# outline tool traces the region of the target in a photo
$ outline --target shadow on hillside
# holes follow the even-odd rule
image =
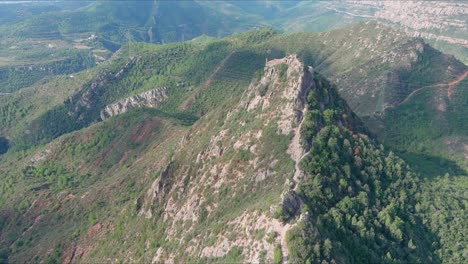
[[[9,143],[7,139],[3,137],[0,136],[0,155],[6,153],[8,151],[9,147]]]
[[[451,160],[445,158],[433,156],[425,154],[419,154],[404,152],[399,152],[398,155],[404,159],[412,168],[416,172],[420,173],[423,178],[441,176],[447,173],[451,175],[468,175],[467,171],[463,170],[457,163]]]

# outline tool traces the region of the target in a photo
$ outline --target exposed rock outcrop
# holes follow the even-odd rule
[[[288,190],[282,194],[282,207],[283,215],[288,218],[292,218],[296,216],[300,212],[300,208],[302,204],[302,202],[300,198],[296,193],[294,190]]]
[[[100,115],[102,120],[104,120],[113,116],[124,113],[133,108],[144,107],[155,108],[159,106],[163,102],[167,99],[166,88],[166,87],[153,89],[149,91],[135,95],[136,96],[129,97],[115,103],[108,105],[101,111]]]
[[[156,214],[167,222],[166,239],[184,244],[185,254],[209,259],[223,257],[234,248],[242,248],[243,261],[257,263],[263,258],[266,262],[272,262],[274,249],[280,246],[284,261],[288,258],[286,239],[286,232],[295,225],[291,221],[299,217],[302,202],[293,188],[295,180],[300,174],[299,163],[305,152],[302,146],[300,132],[306,106],[306,97],[310,89],[315,87],[313,68],[303,66],[295,54],[284,58],[267,61],[262,77],[253,81],[245,91],[238,103],[225,117],[218,120],[211,116],[206,116],[202,118],[199,126],[194,126],[184,138],[181,148],[175,151],[174,160],[175,164],[187,164],[168,173],[167,167],[138,204],[143,205],[139,209],[140,214],[148,218],[154,218]],[[248,198],[258,192],[272,193],[275,198],[260,207]],[[164,247],[153,257],[156,262],[170,258],[181,253]],[[212,221],[213,217],[217,217],[224,227],[221,232],[203,226]],[[238,210],[231,207],[244,202],[249,204],[236,215],[230,215],[229,210]],[[272,147],[272,136],[284,141],[283,147]],[[283,214],[280,219],[275,219],[274,211],[281,207]],[[190,241],[183,240],[189,234],[194,236]],[[194,148],[189,155],[186,150]]]
[[[104,86],[108,82],[122,78],[123,75],[130,70],[131,66],[141,60],[141,57],[133,57],[116,73],[108,72],[104,72],[98,75],[91,83],[89,87],[83,94],[79,93],[69,98],[69,101],[73,106],[68,113],[71,116],[81,114],[78,118],[80,120],[84,118],[83,109],[90,109],[96,106],[96,100],[99,96],[100,91]]]
[[[305,97],[313,85],[313,69],[309,66],[306,70],[295,54],[284,58],[267,61],[262,78],[257,83],[253,83],[247,91],[246,97],[250,99],[242,101],[242,107],[247,109],[247,111],[253,111],[259,107],[264,111],[270,114],[274,113],[281,117],[277,123],[282,134],[288,135],[302,121],[303,113],[306,104]],[[276,104],[270,106],[271,102],[276,100],[283,100],[281,105]]]
[[[141,197],[145,200],[143,206],[140,210],[139,215],[143,215],[147,218],[151,218],[153,216],[154,208],[155,206],[159,206],[161,209],[163,205],[164,207],[164,202],[165,196],[170,188],[167,182],[170,177],[170,172],[172,163],[171,161],[164,169],[160,174],[160,176],[153,183],[151,187],[147,192],[145,197]],[[139,198],[136,202],[139,208],[142,202]]]

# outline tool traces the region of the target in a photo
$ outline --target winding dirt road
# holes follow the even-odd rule
[[[402,101],[394,106],[395,107],[400,105],[406,102],[415,94],[421,90],[428,88],[437,87],[444,87],[448,86],[447,92],[447,96],[450,101],[453,92],[452,88],[465,79],[468,75],[468,70],[467,70],[462,74],[461,74],[454,80],[448,83],[440,83],[422,87],[417,89],[412,92]]]
[[[451,96],[453,92],[452,88],[458,84],[460,82],[465,79],[468,75],[468,70],[463,73],[465,74],[460,75],[457,79],[447,84],[448,86],[447,95],[449,99],[450,100],[451,100]]]

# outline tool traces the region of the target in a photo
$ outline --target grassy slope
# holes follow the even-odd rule
[[[2,167],[2,174],[7,177],[2,185],[2,251],[9,251],[7,245],[12,244],[10,261],[17,262],[31,261],[36,256],[47,259],[47,251],[56,247],[67,247],[81,239],[87,242],[92,238],[90,227],[98,223],[105,225],[117,216],[123,205],[130,204],[144,191],[157,174],[153,169],[161,163],[167,162],[172,148],[186,129],[184,123],[173,118],[161,117],[158,112],[141,110],[132,112],[60,138],[51,144],[35,151],[46,156],[42,161],[34,152],[4,157],[2,161],[6,166]],[[13,189],[16,195],[10,195]]]
[[[227,40],[211,42],[207,44],[193,43],[170,44],[160,46],[144,44],[130,44],[121,50],[113,63],[102,66],[92,79],[83,84],[81,91],[33,120],[29,125],[28,129],[37,133],[25,135],[25,130],[16,134],[17,141],[12,140],[12,146],[16,145],[20,148],[46,142],[62,134],[84,127],[100,119],[99,112],[106,105],[135,94],[158,87],[168,87],[169,99],[162,107],[164,111],[175,113],[183,113],[199,115],[207,111],[211,104],[216,104],[216,97],[205,94],[208,79],[217,78],[222,78],[227,89],[232,81],[238,79],[242,81],[251,74],[248,70],[254,71],[261,67],[264,56],[259,57],[257,50],[243,50],[238,48],[248,44],[235,36]],[[235,67],[245,59],[254,64],[249,64],[243,71],[241,76],[234,76],[229,72],[223,72],[224,65]],[[195,97],[201,97],[196,105],[186,101],[184,106],[179,105],[185,101]],[[112,77],[123,68],[127,70],[118,78]],[[84,97],[90,104],[84,108],[80,103]],[[272,34],[267,29],[259,38],[267,37]],[[100,80],[105,80],[103,84],[99,84],[97,89],[91,89],[94,83],[100,83]],[[88,95],[85,91],[91,91]],[[218,71],[214,70],[219,67]]]
[[[25,132],[33,121],[54,107],[63,103],[65,99],[71,96],[82,88],[82,86],[94,76],[95,72],[92,70],[88,70],[73,75],[73,78],[69,76],[59,76],[46,78],[32,86],[24,89],[16,93],[2,96],[3,101],[0,107],[0,126],[3,135],[13,142],[17,141]]]
[[[5,93],[13,93],[23,88],[30,86],[46,77],[57,75],[74,73],[95,66],[95,60],[90,52],[68,49],[57,52],[54,50],[50,50],[34,52],[28,52],[29,58],[26,54],[25,58],[15,58],[15,61],[8,62],[4,66],[0,67],[0,92]],[[21,52],[17,50],[12,51],[15,53]]]

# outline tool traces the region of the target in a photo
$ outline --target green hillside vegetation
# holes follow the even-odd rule
[[[97,239],[102,246],[94,248],[88,257],[92,259],[105,259],[111,256],[121,256],[121,249],[126,247],[123,243],[130,231],[136,235],[131,238],[135,258],[143,261],[159,247],[176,249],[174,241],[166,241],[157,236],[164,234],[167,223],[157,218],[158,208],[153,222],[136,217],[136,213],[142,205],[140,201],[151,179],[157,176],[164,166],[162,162],[153,170],[146,168],[159,153],[162,160],[170,161],[172,147],[177,141],[171,141],[171,131],[176,131],[176,137],[189,123],[183,123],[158,111],[136,110],[64,136],[43,147],[18,154],[11,153],[4,158],[6,166],[2,174],[8,175],[2,187],[2,208],[10,213],[4,216],[2,233],[6,235],[4,250],[10,261],[40,261],[46,250],[53,248],[56,253],[48,255],[44,260],[60,260],[68,255],[67,249],[78,243],[92,244],[91,239]],[[332,159],[337,155],[336,164],[329,160],[311,166],[307,157],[302,165],[309,176],[300,189],[300,193],[311,209],[310,214],[314,219],[323,213],[314,202],[320,193],[337,194],[329,203],[322,203],[324,210],[337,202],[339,190],[328,192],[326,183],[313,185],[315,172],[333,177],[331,169],[355,152],[338,149],[344,139],[340,139],[335,147],[333,137],[339,137],[338,119],[344,126],[357,132],[366,132],[357,118],[352,114],[327,81],[316,75],[317,88],[308,95],[308,102],[312,115],[307,118],[303,132],[309,135],[304,137],[306,145],[312,145],[310,156],[324,158],[329,156],[318,152],[325,151],[330,147],[336,151],[329,154]],[[213,80],[213,84],[200,91],[192,105],[192,111],[199,111],[199,105],[206,105],[204,118],[190,128],[204,132],[196,140],[197,144],[189,147],[172,159],[167,184],[171,184],[185,167],[192,167],[194,156],[222,128],[239,129],[237,133],[262,126],[256,118],[248,118],[249,114],[240,112],[224,125],[220,123],[226,115],[218,109],[235,106],[249,81],[234,82],[228,73]],[[210,235],[217,225],[236,216],[246,210],[268,206],[281,192],[282,186],[275,181],[285,180],[282,176],[276,178],[266,186],[251,186],[252,190],[247,192],[232,186],[230,190],[235,196],[234,200],[221,198],[223,194],[207,196],[206,207],[215,201],[219,204],[218,210],[206,215],[206,224],[194,228],[191,235],[203,234]],[[369,177],[368,181],[361,179],[363,191],[369,189],[369,200],[385,205],[389,194],[396,191],[388,186],[406,173],[395,172],[397,178],[381,183],[370,180],[379,164],[373,170],[365,157],[363,163],[348,167],[350,189],[345,182],[341,192],[361,192],[357,177],[361,169],[370,171],[361,177]],[[293,169],[285,153],[290,137],[278,135],[274,126],[265,128],[262,139],[276,142],[274,147],[262,142],[262,160],[279,159],[277,176],[286,175]],[[341,246],[333,240],[326,242],[324,257],[316,254],[315,258],[342,258],[359,260],[360,257],[348,252],[354,245],[345,243]],[[397,235],[380,238],[386,244],[380,248],[361,252],[361,258],[368,257],[397,248],[392,242],[401,237],[401,232],[412,234],[413,227],[402,230],[398,222],[393,232]],[[369,151],[369,161],[379,154],[363,135],[360,144],[349,133],[343,132],[353,147],[362,147],[362,156]],[[224,71],[237,76],[241,75],[249,62],[244,59],[236,60],[226,65]],[[250,152],[237,154],[228,150],[222,160],[237,160],[241,168],[249,159]],[[417,252],[413,254],[392,251],[395,260],[424,259]],[[402,206],[392,210],[402,211],[396,221],[408,221],[407,208]],[[94,238],[91,230],[106,229],[114,225],[114,230]],[[291,257],[301,259],[301,246],[291,248]],[[394,226],[381,225],[371,228],[378,234]],[[239,120],[253,120],[246,128],[235,128]],[[216,91],[224,86],[226,79],[231,81],[232,89],[224,89],[222,95]],[[309,247],[321,242],[310,235],[305,246]],[[346,179],[346,170],[336,172],[336,181]],[[33,201],[39,198],[41,203],[50,204],[40,211]],[[238,261],[241,253],[233,252],[225,258]],[[190,255],[180,254],[178,261],[194,260]],[[148,238],[154,242],[146,253],[143,249]],[[415,237],[413,242],[422,249],[429,249]],[[329,140],[322,141],[327,131],[334,131],[338,134],[331,134]],[[304,242],[294,240],[293,230],[290,245],[299,245]],[[319,164],[326,166],[321,173],[308,168],[320,169]],[[207,102],[206,94],[218,99]],[[394,166],[391,156],[385,166]],[[164,148],[159,147],[167,140],[172,142]],[[200,185],[200,190],[207,194],[209,190]],[[92,197],[81,202],[82,195]],[[240,40],[250,39],[251,35],[245,35]],[[259,200],[262,195],[269,198],[263,201]],[[349,227],[343,227],[344,232],[349,232]],[[371,214],[369,220],[378,217]],[[24,221],[24,226],[15,224]],[[356,217],[364,213],[357,211]],[[326,105],[322,112],[320,105]],[[111,192],[118,187],[118,193]],[[318,146],[326,143],[323,149]],[[350,164],[359,163],[351,160]],[[324,189],[318,192],[321,185]]]
[[[95,61],[87,52],[68,50],[53,54],[53,55],[58,57],[49,62],[41,63],[37,62],[31,65],[21,65],[0,67],[0,92],[5,93],[11,93],[21,89],[32,85],[45,77],[50,76],[74,73],[95,66]],[[44,54],[37,53],[30,55],[42,57]],[[29,60],[34,59],[32,58],[28,58]]]
[[[452,82],[468,70],[467,66],[450,56],[445,55],[419,40],[405,37],[393,30],[383,28],[380,24],[366,23],[347,28],[319,34],[302,33],[279,35],[268,42],[272,52],[284,50],[300,54],[307,63],[311,65],[336,84],[340,94],[357,114],[362,117],[373,133],[388,146],[413,161],[424,174],[440,175],[448,171],[459,174],[466,170],[465,150],[458,144],[466,140],[467,133],[463,126],[466,122],[465,91],[462,87],[466,86],[466,80],[453,87],[452,101],[447,98],[447,86],[439,88],[430,86]],[[393,52],[401,54],[398,59],[392,61],[388,57]],[[401,104],[412,92],[423,87],[427,87],[411,96],[407,102]],[[443,105],[444,111],[438,110],[439,105]],[[356,56],[363,53],[366,49],[366,56]],[[385,38],[379,37],[379,34],[386,34]],[[351,52],[349,47],[358,47]],[[405,155],[406,151],[412,155]]]
[[[70,76],[64,76],[48,77],[37,83],[33,86],[23,89],[16,93],[2,96],[2,103],[0,106],[0,126],[4,135],[10,139],[15,144],[19,141],[33,121],[54,107],[63,103],[69,97],[81,89],[82,85],[88,81],[94,76],[95,72],[90,70],[75,74],[72,79]]]
[[[21,137],[21,142],[11,142],[20,148],[47,142],[60,135],[86,126],[99,120],[99,112],[106,105],[129,96],[158,87],[168,87],[169,99],[161,108],[168,113],[189,113],[199,116],[204,114],[212,104],[221,101],[216,97],[224,94],[206,94],[205,86],[214,77],[225,78],[225,83],[219,86],[230,87],[231,81],[230,72],[223,71],[223,67],[216,71],[217,66],[237,67],[238,61],[243,60],[250,62],[240,76],[231,77],[249,82],[248,73],[261,69],[264,60],[296,52],[307,64],[311,65],[336,84],[339,92],[357,114],[363,118],[374,133],[396,152],[407,152],[408,148],[417,156],[434,156],[434,158],[411,158],[430,167],[439,168],[436,174],[445,173],[443,167],[455,161],[458,165],[449,166],[454,173],[461,173],[457,166],[463,166],[462,150],[447,145],[447,137],[451,143],[467,136],[463,129],[452,130],[451,126],[430,120],[439,119],[438,114],[428,108],[418,108],[419,102],[425,101],[418,95],[426,93],[426,89],[409,98],[418,102],[399,104],[416,89],[436,84],[447,83],[457,78],[467,67],[452,57],[444,55],[420,40],[406,37],[377,23],[364,23],[328,33],[307,33],[281,34],[268,29],[233,36],[222,40],[206,38],[197,39],[191,42],[178,43],[156,46],[132,42],[121,49],[111,63],[102,66],[102,71],[77,94],[63,105],[59,105],[30,124],[29,130],[39,132]],[[446,120],[458,120],[464,116],[463,97],[455,96],[447,105]],[[76,103],[94,82],[99,82],[101,78],[108,80],[92,95],[90,108],[76,107]],[[130,63],[124,74],[118,78],[112,78],[126,63]],[[62,120],[49,127],[50,120]],[[391,57],[393,53],[403,54],[397,58]],[[359,47],[351,53],[348,47]],[[407,125],[392,126],[401,121]],[[365,51],[368,56],[357,56]],[[397,120],[401,116],[410,116]],[[458,121],[454,124],[467,123]],[[432,129],[425,129],[437,125]]]
[[[346,16],[325,8],[326,4],[314,1],[298,2],[268,2],[254,1],[246,2],[238,1],[231,2],[223,1],[213,2],[203,1],[99,1],[90,3],[65,2],[37,4],[32,5],[41,10],[28,9],[23,5],[5,5],[13,10],[5,11],[6,17],[19,13],[30,14],[27,18],[12,24],[0,26],[0,63],[27,65],[14,57],[19,46],[21,50],[39,50],[50,44],[59,50],[76,49],[76,45],[85,46],[93,57],[107,59],[110,51],[116,51],[124,44],[133,41],[141,41],[153,43],[164,43],[189,40],[204,34],[216,37],[223,37],[234,33],[256,28],[271,27],[288,32],[309,31],[320,32],[343,27],[352,23],[367,20],[363,18]],[[348,44],[345,40],[357,40],[334,31],[338,39],[329,41],[336,43]],[[368,32],[375,33],[380,31],[383,35],[392,35],[396,40],[402,37],[379,29]],[[461,46],[448,47],[450,51],[454,50],[459,54],[464,51]],[[438,47],[450,46],[450,44],[432,42]],[[58,51],[54,50],[38,60],[42,60]],[[361,112],[368,107],[366,102],[357,112]],[[361,10],[367,14],[373,10]],[[385,50],[388,46],[379,44]],[[361,76],[348,76],[357,79]],[[104,51],[106,56],[98,55]],[[2,88],[7,91],[14,88]],[[322,72],[327,75],[328,69]],[[348,51],[344,55],[351,55]],[[16,83],[14,77],[11,82]],[[408,80],[401,80],[403,84]],[[370,70],[372,65],[368,63]],[[382,109],[381,105],[376,109]]]
[[[65,254],[64,250],[76,243],[92,243],[87,238],[87,230],[99,223],[111,222],[117,225],[115,232],[108,240],[113,246],[105,244],[96,257],[114,254],[116,239],[120,240],[125,230],[144,230],[161,232],[162,227],[136,217],[133,201],[142,194],[159,173],[158,169],[150,170],[156,156],[160,168],[167,162],[174,144],[178,142],[185,126],[191,124],[184,115],[173,116],[157,111],[137,110],[61,137],[48,145],[21,152],[10,152],[1,158],[5,165],[0,174],[8,176],[2,189],[2,212],[12,212],[2,217],[3,225],[2,234],[8,235],[3,251],[5,256],[9,255],[9,261],[28,261],[39,252],[38,258],[45,255],[48,247],[56,250],[46,259],[55,260],[63,258]],[[250,55],[239,50],[238,54],[231,55],[232,61],[226,62],[227,68],[223,68],[213,81],[213,85],[205,88],[194,90],[206,104],[194,102],[193,106],[188,106],[187,113],[200,113],[224,106],[223,102],[232,99],[231,95],[238,96],[249,82],[254,74],[244,56]],[[211,58],[220,61],[225,58],[213,56],[226,47],[223,42],[211,46],[203,47],[193,46],[208,52],[199,54],[185,68],[192,69],[199,77],[201,83],[209,72],[202,67],[199,72],[194,70],[201,58]],[[171,65],[167,60],[174,51],[184,47],[181,43],[164,47],[141,45],[140,56],[153,55],[148,62],[160,57],[162,65]],[[153,115],[162,117],[161,124],[166,124],[168,119],[183,126],[179,131],[173,126],[167,125],[157,131],[153,125],[146,129],[146,123],[152,123]],[[77,197],[78,203],[61,198],[57,200],[49,199],[65,192],[72,193],[78,197],[90,192],[94,193],[81,202]],[[46,211],[27,211],[34,201],[35,197],[52,206]],[[54,154],[29,165],[36,153],[50,153]],[[39,230],[21,235],[23,227],[34,223]],[[162,109],[177,109],[174,104],[181,104],[185,101],[168,102]],[[109,206],[120,211],[125,204],[129,211],[119,216],[118,212],[108,211]],[[219,91],[229,81],[231,85],[230,93],[226,94]],[[152,136],[144,137],[144,141],[139,141],[139,135],[144,131],[151,131]],[[141,250],[144,239],[135,242],[134,248]],[[251,34],[240,38],[239,43],[250,40]],[[125,228],[123,224],[131,218],[132,226]],[[244,76],[240,81],[241,86],[232,82],[240,76]],[[259,58],[259,62],[253,66],[262,68],[263,58]],[[155,137],[167,140],[170,144],[160,143]],[[66,210],[61,209],[64,202],[71,203]],[[169,82],[173,81],[169,76],[161,80]],[[218,96],[218,100],[207,96],[213,94]],[[16,203],[14,199],[22,199],[22,204]],[[16,225],[20,218],[24,225]],[[159,237],[152,247],[158,246]],[[11,242],[15,245],[12,249],[8,248]],[[217,65],[206,64],[206,67],[213,67]],[[149,64],[148,68],[153,68],[154,64]],[[119,192],[111,192],[116,187]],[[122,65],[127,61],[122,58]],[[133,92],[126,90],[127,95]],[[116,65],[121,62],[117,58]],[[155,152],[154,148],[161,149]]]
[[[169,87],[169,99],[160,109],[169,113],[183,113],[201,115],[220,102],[220,97],[227,95],[217,88],[206,92],[206,82],[211,78],[217,78],[218,82],[212,84],[220,89],[229,89],[233,81],[243,82],[247,85],[253,73],[262,67],[264,62],[264,56],[260,56],[255,48],[239,48],[272,36],[273,32],[269,30],[259,32],[236,36],[226,40],[218,40],[205,44],[200,44],[196,42],[177,43],[158,46],[139,43],[128,44],[118,52],[119,56],[113,60],[113,64],[103,65],[93,79],[82,85],[83,89],[71,97],[62,104],[56,106],[31,122],[28,130],[37,132],[19,136],[17,142],[11,141],[20,149],[29,146],[47,142],[61,135],[87,126],[92,123],[100,120],[99,113],[104,106],[126,97],[157,87]],[[85,107],[76,105],[83,96],[89,97],[90,105]],[[189,101],[195,96],[199,99],[194,105]],[[217,66],[221,66],[214,76],[210,76]],[[123,74],[116,79],[115,75],[124,68]],[[96,89],[90,89],[93,83],[98,84]],[[179,105],[186,100],[188,100],[184,106]],[[230,71],[223,71],[226,67]]]
[[[207,3],[196,1],[173,2],[169,1],[139,1],[119,2],[98,1],[81,8],[62,12],[50,12],[34,16],[18,23],[13,27],[6,27],[2,29],[4,38],[61,39],[66,39],[70,36],[83,33],[96,34],[100,42],[110,49],[114,49],[130,41],[142,41],[156,43],[163,43],[188,40],[204,34],[215,36],[224,36],[260,25],[254,15],[244,15],[240,12],[226,16],[219,10],[214,8]]]
[[[308,33],[284,35],[267,28],[219,39],[204,38],[189,42],[159,45],[132,43],[123,46],[112,59],[94,69],[71,76],[51,77],[11,95],[0,109],[0,122],[3,135],[10,140],[10,150],[0,157],[2,181],[0,191],[2,258],[11,262],[59,262],[78,253],[83,261],[106,262],[116,259],[148,262],[162,249],[177,262],[241,261],[248,248],[233,247],[225,256],[218,258],[201,257],[201,252],[181,251],[180,246],[214,246],[220,234],[234,238],[237,230],[229,223],[245,212],[270,211],[270,206],[279,203],[285,179],[292,180],[294,165],[286,151],[293,136],[278,133],[277,116],[269,116],[258,109],[251,111],[234,111],[244,99],[246,89],[261,79],[266,59],[280,58],[295,52],[305,65],[312,65],[320,74],[313,76],[317,86],[307,95],[307,110],[301,131],[303,147],[310,151],[300,164],[307,177],[296,190],[304,203],[301,209],[304,218],[285,212],[277,218],[297,225],[286,234],[290,260],[300,262],[332,261],[359,262],[367,261],[390,263],[464,261],[462,237],[454,236],[452,226],[436,224],[445,219],[457,218],[456,227],[463,224],[464,186],[460,179],[448,189],[437,189],[447,180],[423,181],[409,166],[426,164],[410,155],[407,163],[389,150],[409,151],[409,143],[419,139],[416,155],[430,151],[442,136],[453,138],[464,136],[464,81],[453,87],[452,99],[441,117],[420,99],[432,89],[422,90],[400,106],[385,110],[382,121],[365,119],[367,124],[384,123],[384,130],[375,129],[375,138],[348,106],[358,109],[356,98],[345,98],[361,85],[382,96],[381,100],[368,101],[368,105],[404,99],[412,90],[431,84],[452,81],[448,68],[452,66],[457,74],[467,67],[425,46],[424,53],[402,70],[405,61],[392,64],[365,57],[353,62],[339,42],[348,36],[346,31],[337,31],[336,42],[330,43],[332,35]],[[167,87],[168,99],[157,109],[136,109],[101,122],[99,112],[108,104],[157,87]],[[166,204],[171,199],[183,204],[191,188],[204,197],[194,214],[197,220],[192,223],[181,220],[173,223],[162,218]],[[223,165],[234,164],[226,174],[230,182],[214,192],[205,175],[217,164]],[[387,76],[388,71],[396,72],[399,79],[408,81],[401,95],[391,81],[385,91],[378,90],[380,84],[388,82],[385,78],[372,83],[372,76]],[[207,152],[214,139],[224,130],[233,133],[214,144],[225,152],[198,162],[198,154]],[[246,149],[234,149],[234,139],[259,130],[263,133]],[[253,180],[255,158],[258,165],[276,172],[266,181],[257,183]],[[438,132],[420,131],[435,118],[445,119],[448,125]],[[147,191],[157,179],[162,189],[148,206]],[[398,50],[414,51],[419,40],[408,40],[399,46],[388,42]],[[283,90],[287,84],[287,67],[282,64],[277,65]],[[258,91],[261,98],[273,93],[268,85]],[[374,24],[363,24],[365,34],[373,35]],[[408,128],[417,115],[422,115],[419,127]],[[437,174],[442,175],[445,164],[437,164]],[[270,236],[257,230],[258,241]],[[424,84],[413,82],[430,73]],[[283,100],[271,101],[272,106],[282,106]],[[147,208],[154,214],[148,218],[142,215]],[[359,67],[371,63],[362,74]],[[254,143],[258,153],[249,151]],[[397,115],[408,117],[396,122]],[[441,74],[435,77],[433,70],[439,70]],[[402,140],[393,136],[402,132]],[[450,196],[451,190],[460,196]],[[383,147],[378,140],[390,147]]]
[[[339,92],[359,115],[364,116],[382,112],[385,106],[400,101],[417,88],[433,84],[452,81],[468,67],[450,56],[445,55],[426,44],[421,39],[409,38],[400,32],[374,22],[367,22],[345,28],[324,33],[297,33],[280,35],[270,43],[272,48],[298,52],[303,56],[305,60],[332,81],[337,84]],[[392,54],[401,54],[396,58]],[[452,66],[452,70],[448,70],[448,66]]]
[[[423,184],[423,191],[417,195],[418,201],[415,207],[417,213],[423,219],[423,223],[431,229],[438,236],[440,241],[439,248],[436,252],[444,262],[451,263],[461,263],[467,261],[466,239],[464,235],[466,227],[464,226],[468,219],[466,214],[467,206],[467,196],[468,184],[466,176],[454,176],[446,175],[432,180]]]
[[[0,25],[11,24],[16,23],[22,20],[26,17],[34,16],[49,12],[54,12],[66,10],[72,10],[83,6],[87,4],[86,2],[73,1],[51,2],[29,2],[25,3],[25,2],[16,1],[14,2],[4,2],[0,3],[1,7],[0,14]]]
[[[64,55],[63,60],[72,59],[74,63],[81,66],[77,69],[67,61],[61,65],[70,72],[90,67],[89,60],[101,62],[109,58],[111,53],[116,51],[123,45],[132,41],[140,41],[154,43],[165,43],[189,40],[204,34],[215,37],[223,37],[234,33],[256,28],[271,27],[286,32],[321,32],[344,27],[354,23],[368,20],[368,18],[347,15],[330,10],[327,3],[314,1],[291,2],[235,1],[159,1],[112,1],[80,2],[72,1],[2,4],[0,32],[0,66],[18,65],[27,68],[32,65],[36,69],[53,67],[53,71],[49,70],[48,75],[57,73],[56,67],[43,64],[51,61],[51,56],[57,56],[56,52]],[[0,69],[2,77],[1,91],[13,91],[28,86],[45,76],[43,70],[24,71],[14,68]],[[433,46],[455,55],[466,63],[466,49],[460,45],[450,44],[444,41],[432,41]],[[17,58],[17,54],[40,51],[35,54],[36,59],[27,61]],[[84,49],[89,53],[79,63],[73,51]],[[355,11],[362,14],[371,15],[376,11],[372,8],[367,9],[362,6]],[[353,10],[352,4],[340,3],[335,7],[345,10]],[[462,32],[447,30],[446,35],[459,37]],[[366,102],[355,110],[359,113],[369,108]],[[407,92],[407,87],[403,85],[403,93]],[[376,109],[381,110],[383,105],[377,105]],[[361,76],[351,76],[356,80]],[[399,82],[407,83],[407,79]],[[375,75],[368,78],[376,79]],[[327,69],[322,72],[327,75]],[[389,68],[390,73],[395,71]],[[343,41],[335,43],[347,43]]]
[[[2,217],[1,232],[4,239],[2,243],[3,256],[14,255],[8,260],[12,262],[38,261],[40,256],[47,256],[46,252],[49,247],[58,249],[55,261],[50,254],[45,260],[55,262],[63,257],[63,246],[73,243],[87,232],[88,228],[96,224],[98,219],[102,223],[117,216],[123,204],[131,203],[142,192],[157,173],[143,174],[151,163],[150,161],[160,153],[166,154],[173,142],[170,136],[185,130],[186,123],[175,118],[168,117],[160,118],[158,113],[153,111],[137,110],[61,138],[46,149],[54,149],[50,153],[44,148],[18,155],[7,156],[2,161],[3,165],[0,173],[5,176],[1,188],[2,192],[1,197]],[[35,152],[51,155],[30,165]],[[35,228],[33,232],[25,231],[29,225]],[[143,163],[135,162],[147,155]],[[34,207],[35,203],[43,203],[38,207]],[[158,146],[160,151],[153,152]],[[28,210],[32,205],[35,210]],[[71,192],[71,196],[63,195]],[[167,147],[165,142],[171,142]],[[129,174],[135,177],[128,178]]]
[[[345,125],[341,127],[335,124],[346,115],[345,108],[336,97],[332,89],[327,89],[328,93],[308,95],[308,104],[311,117],[306,119],[306,129],[302,132],[307,145],[312,146],[310,151],[300,164],[307,175],[305,182],[299,185],[299,192],[305,203],[302,210],[308,212],[309,220],[300,224],[288,234],[288,246],[291,252],[291,261],[315,263],[324,260],[340,260],[351,263],[368,262],[382,263],[403,262],[438,262],[438,256],[432,254],[431,237],[422,225],[422,221],[414,213],[416,201],[413,197],[418,191],[419,182],[417,176],[412,173],[407,164],[392,153],[385,151],[383,146],[378,147],[372,139]],[[324,107],[317,104],[317,101],[331,102]],[[327,84],[320,81],[325,88]]]
[[[99,1],[97,2],[71,2],[15,4],[2,4],[3,22],[0,26],[0,92],[12,92],[31,85],[46,76],[73,73],[93,66],[95,62],[102,62],[110,57],[110,52],[115,52],[123,45],[132,41],[138,41],[156,43],[164,43],[188,40],[206,34],[213,36],[225,36],[232,33],[255,27],[256,23],[251,21],[252,17],[246,18],[238,12],[236,17],[226,16],[206,3],[191,1],[174,2],[170,1],[130,1],[126,2],[116,1]],[[17,18],[21,13],[22,19]]]

